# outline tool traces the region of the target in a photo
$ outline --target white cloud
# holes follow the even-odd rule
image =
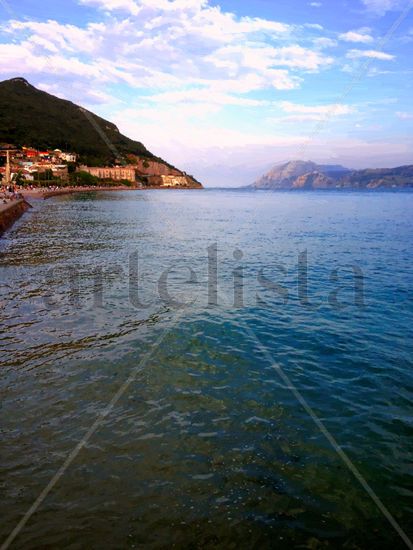
[[[291,122],[308,121],[317,121],[335,117],[338,116],[342,116],[354,113],[355,110],[353,106],[342,104],[307,105],[284,101],[283,101],[278,104],[281,110],[290,115],[279,120]]]
[[[318,8],[322,6],[322,3],[320,2],[311,2],[308,4],[312,7]]]
[[[413,113],[409,112],[396,112],[396,116],[401,120],[412,120],[413,118]]]
[[[22,44],[24,36],[27,36],[27,44],[31,49],[37,53],[47,54],[51,52],[56,53],[74,53],[72,54],[87,53],[92,54],[97,51],[102,33],[104,33],[106,26],[102,23],[91,23],[86,28],[82,28],[71,25],[63,25],[55,21],[51,20],[44,22],[11,20],[7,26],[6,32],[13,33],[15,38],[20,37]]]
[[[339,39],[343,41],[349,42],[364,43],[370,43],[374,41],[373,37],[367,31],[363,29],[358,29],[360,30],[350,31],[346,32],[339,35]]]
[[[134,2],[127,0],[80,0],[85,3],[107,10],[126,10],[131,15],[126,19],[109,19],[99,23],[91,23],[84,28],[60,24],[55,21],[11,21],[2,31],[13,35],[13,43],[1,45],[6,54],[6,62],[0,69],[0,73],[7,74],[13,71],[13,65],[26,75],[37,74],[64,77],[71,74],[93,81],[96,86],[110,82],[123,82],[135,88],[185,89],[189,85],[215,88],[224,81],[228,92],[239,93],[266,89],[289,90],[299,87],[302,78],[289,70],[320,70],[332,61],[320,54],[297,45],[274,47],[275,42],[286,43],[294,29],[290,25],[262,18],[238,17],[217,7],[211,7],[206,0],[141,0]],[[243,103],[238,99],[233,99],[231,103]]]
[[[233,105],[254,107],[261,106],[267,103],[266,101],[247,98],[234,95],[218,91],[212,87],[210,88],[205,88],[171,91],[149,96],[147,99],[152,102],[165,104],[169,104],[186,103],[184,104],[202,103],[205,105]]]
[[[81,82],[73,82],[70,88],[70,94],[65,93],[65,90],[62,91],[61,87],[53,83],[37,82],[36,87],[40,89],[63,99],[68,99],[77,103],[81,103],[85,106],[95,106],[99,104],[117,104],[120,102],[108,94],[98,89],[94,89],[89,86],[84,84]]]
[[[206,104],[194,104],[178,103],[172,110],[168,104],[162,104],[119,110],[113,120],[120,129],[132,137],[142,140],[153,152],[166,156],[179,164],[188,156],[190,150],[194,148],[199,151],[214,147],[222,149],[245,146],[246,144],[282,146],[298,144],[303,140],[301,136],[287,136],[283,134],[276,135],[272,132],[236,130],[216,121],[214,117],[215,110]]]
[[[104,67],[100,67],[99,64],[87,64],[74,57],[65,57],[61,55],[52,54],[48,56],[39,56],[34,54],[29,45],[9,44],[0,44],[0,55],[2,62],[0,70],[0,74],[15,73],[17,66],[20,74],[25,73],[36,74],[43,73],[59,76],[69,75],[82,78],[91,79],[95,78],[101,80],[105,78]]]
[[[267,71],[272,71],[272,67],[286,67],[290,69],[299,69],[307,71],[316,71],[333,63],[333,59],[320,53],[296,44],[277,48],[269,45],[234,45],[226,46],[217,50],[215,53],[206,59],[217,67],[221,67],[234,68],[240,66],[250,70]],[[287,86],[291,88],[295,86]]]
[[[381,51],[371,50],[362,50],[354,49],[349,51],[346,55],[347,58],[351,59],[364,58],[362,57],[382,60],[391,60],[395,59],[395,56]]]
[[[132,0],[80,0],[80,4],[94,6],[104,9],[108,11],[126,11],[136,16],[139,12],[139,8],[136,2]]]
[[[284,122],[293,123],[314,122],[318,122],[324,119],[326,115],[308,114],[298,114],[296,115],[291,115],[284,117],[281,119],[273,119],[274,122]]]
[[[326,37],[321,37],[314,39],[314,43],[317,47],[322,48],[328,48],[337,46],[337,41],[333,39]]]
[[[282,101],[284,102],[280,102],[280,106],[284,112],[291,113],[301,113],[326,114],[333,112],[336,114],[341,115],[352,113],[355,109],[351,106],[343,104],[308,105],[298,104],[286,101]]]
[[[383,75],[387,75],[392,73],[392,71],[387,70],[379,69],[376,67],[370,67],[370,68],[368,71],[367,75],[369,78],[374,77],[379,77]]]
[[[316,71],[333,63],[333,58],[324,56],[319,53],[297,45],[289,46],[278,49],[277,54],[276,64],[294,68],[298,68],[312,71]]]
[[[387,12],[392,10],[396,10],[400,8],[404,5],[403,0],[362,0],[363,3],[368,10],[378,15],[382,16]]]
[[[305,23],[303,26],[303,27],[318,30],[323,30],[323,26],[319,24],[309,23]]]

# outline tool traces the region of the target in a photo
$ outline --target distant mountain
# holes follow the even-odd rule
[[[292,185],[292,189],[326,189],[331,188],[334,184],[334,180],[330,177],[323,173],[319,171],[313,171],[300,176],[296,178]]]
[[[110,164],[118,157],[123,157],[130,154],[151,160],[160,160],[147,150],[144,145],[121,134],[114,124],[80,107],[69,101],[61,99],[37,89],[23,78],[15,78],[0,82],[0,143],[6,143],[21,146],[29,146],[41,149],[53,149],[57,148],[78,153],[82,162],[93,166]]]
[[[341,166],[333,165],[327,166],[329,165],[322,166],[310,161],[293,161],[275,166],[268,172],[254,183],[251,187],[258,189],[290,189],[294,188],[296,179],[307,174],[316,172],[329,175],[332,174],[346,174],[349,170]]]
[[[362,189],[393,188],[408,188],[413,187],[413,165],[392,168],[378,169],[368,169],[353,171],[341,178],[339,182],[341,187],[347,188]]]
[[[366,189],[389,188],[404,188],[413,187],[413,165],[386,169],[351,170],[339,165],[319,165],[310,161],[291,161],[274,167],[263,176],[254,182],[249,188],[274,190],[305,189]]]

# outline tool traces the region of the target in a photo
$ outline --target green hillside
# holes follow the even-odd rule
[[[115,125],[69,101],[61,99],[35,88],[22,78],[15,78],[0,82],[0,143],[7,143],[19,146],[30,146],[40,149],[59,149],[76,152],[80,155],[80,161],[92,165],[111,164],[117,157],[123,158],[126,154],[131,154],[152,159],[156,158],[145,147],[142,143],[133,140],[121,134]]]

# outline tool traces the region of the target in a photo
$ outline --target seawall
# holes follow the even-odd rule
[[[19,199],[6,204],[0,204],[0,236],[9,228],[30,208],[31,208],[30,204],[23,199]]]

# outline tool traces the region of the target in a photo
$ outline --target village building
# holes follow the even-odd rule
[[[61,160],[59,161],[71,162],[75,163],[77,160],[77,155],[74,153],[64,152],[59,149],[54,149],[53,154],[55,158]]]
[[[25,158],[30,159],[34,159],[38,157],[38,151],[32,148],[23,147],[22,149],[23,155]]]
[[[60,156],[60,159],[67,162],[71,162],[75,163],[77,160],[77,155],[74,153],[68,153],[62,152]]]
[[[36,180],[35,174],[43,174],[48,171],[52,171],[52,178],[58,178],[63,181],[68,181],[68,168],[66,164],[60,165],[49,163],[33,163],[32,165],[28,166],[22,170],[19,170],[25,175],[27,174],[33,177],[27,177],[25,178],[31,181],[32,179]]]
[[[127,180],[132,182],[136,182],[136,168],[133,166],[126,166],[104,167],[96,167],[80,166],[80,170],[88,173],[101,179],[113,180],[116,181]]]
[[[65,153],[59,150],[51,151],[40,151],[34,148],[28,147],[23,147],[20,149],[5,149],[0,151],[0,156],[6,157],[4,164],[0,169],[0,184],[4,186],[10,182],[14,181],[19,173],[27,181],[37,181],[36,174],[43,174],[50,170],[50,179],[59,179],[66,182],[69,178],[69,174],[67,162],[77,158],[74,153]]]
[[[155,175],[146,177],[149,186],[160,187],[174,188],[178,188],[191,187],[190,181],[186,175],[178,175],[180,176],[172,175]]]

